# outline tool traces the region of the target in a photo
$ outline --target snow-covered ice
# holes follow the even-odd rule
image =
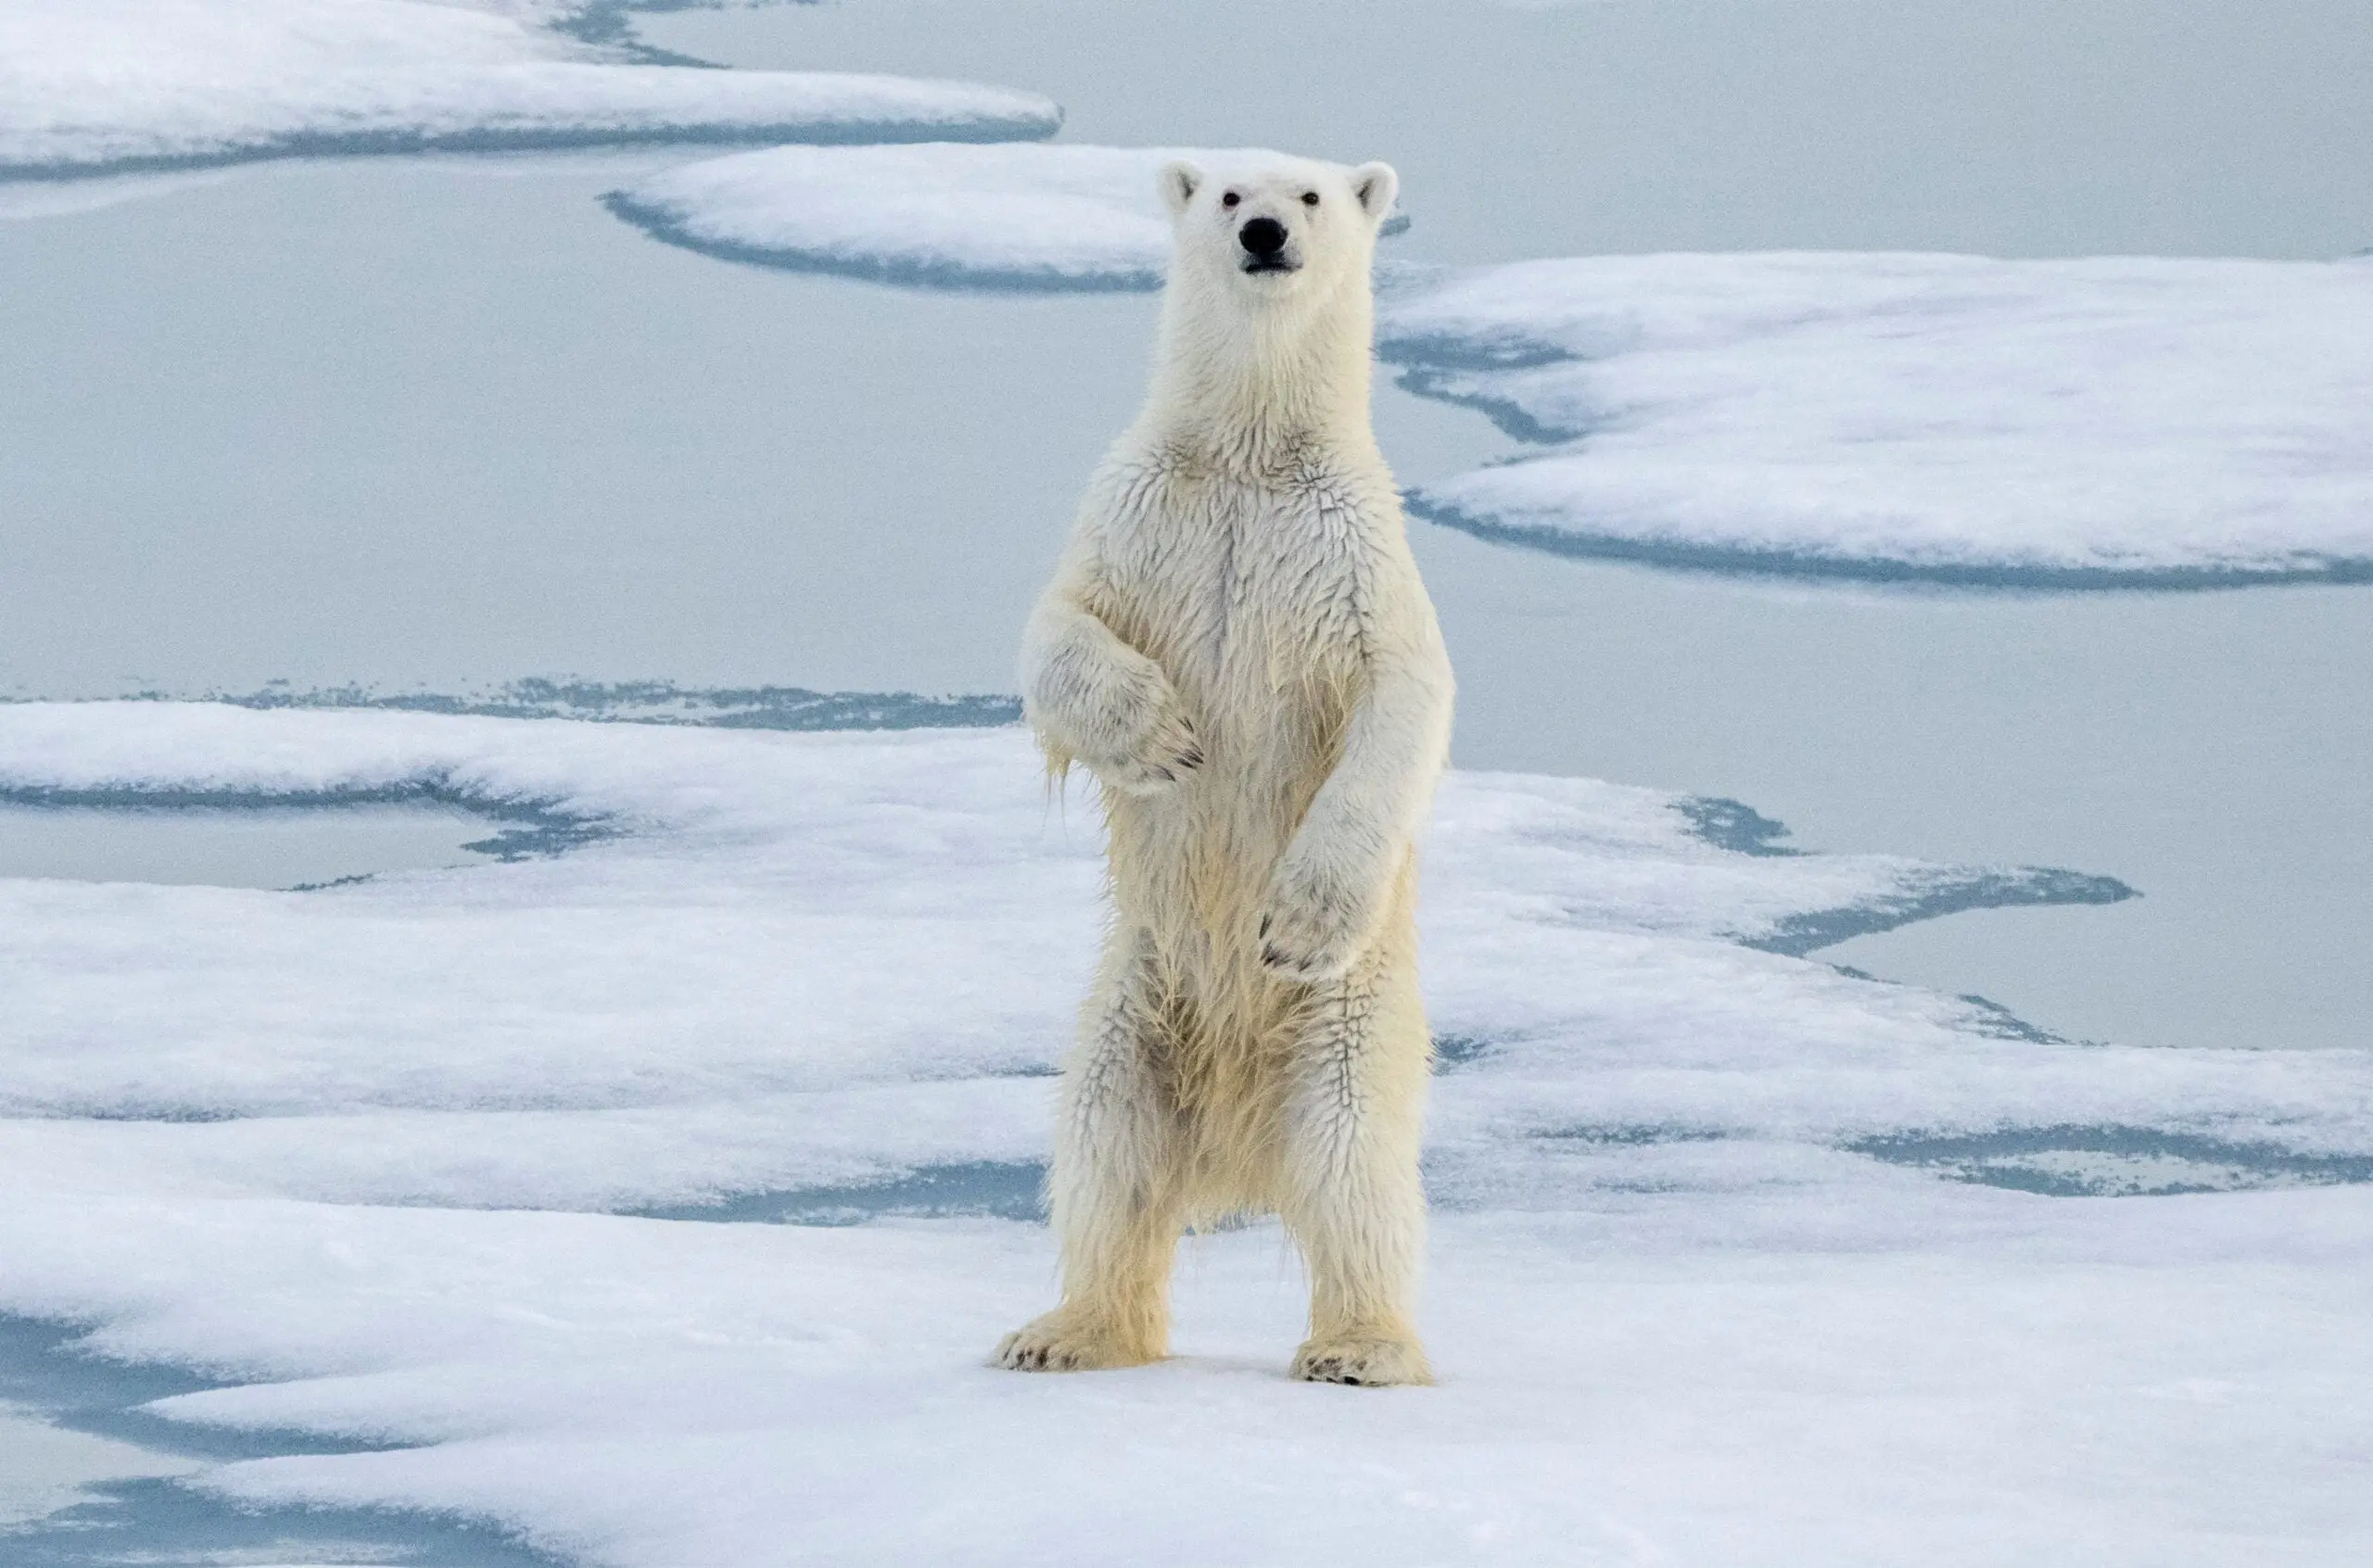
[[[1207,1562],[1870,1563],[2331,1563],[2373,1549],[2364,1302],[2373,1273],[2373,1064],[2364,1053],[2146,1051],[2029,1039],[1984,1005],[1872,982],[1785,952],[1791,935],[1972,903],[2115,895],[2075,874],[1771,851],[1770,828],[1737,806],[1582,780],[1453,774],[1429,841],[1424,961],[1441,1055],[1428,1162],[1439,1212],[1426,1321],[1443,1385],[1399,1394],[1287,1384],[1301,1302],[1274,1228],[1189,1242],[1174,1361],[1133,1372],[1024,1379],[980,1364],[997,1334],[1047,1302],[1052,1238],[1003,1215],[1042,1156],[1056,1061],[1098,933],[1098,830],[1083,797],[1051,802],[1018,728],[815,733],[145,702],[0,705],[0,784],[16,798],[385,799],[410,788],[608,828],[564,855],[304,891],[0,880],[0,1312],[85,1326],[101,1354],[198,1369],[224,1384],[152,1400],[149,1413],[261,1444],[185,1482],[249,1503],[440,1510],[493,1521],[552,1550],[596,1563]],[[692,1222],[902,1182],[941,1174],[933,1216],[832,1226]],[[367,1451],[306,1452],[273,1434],[361,1439]],[[2257,1187],[2150,1200],[2035,1194]],[[997,1173],[997,1201],[967,1201],[965,1173]]]
[[[1963,902],[2115,895],[2075,874],[1772,851],[1772,827],[1739,806],[1581,780],[1453,775],[1429,843],[1426,980],[1442,1052],[1428,1168],[1439,1214],[1427,1324],[1445,1384],[1407,1396],[1293,1385],[1280,1377],[1301,1305],[1275,1228],[1186,1245],[1176,1360],[1136,1372],[1022,1379],[979,1361],[1052,1287],[1050,1233],[1011,1217],[1043,1155],[1051,1079],[1097,935],[1098,831],[1085,800],[1048,801],[1021,729],[786,734],[415,714],[133,702],[0,706],[0,786],[19,800],[386,800],[408,789],[608,828],[565,855],[305,891],[1,881],[0,1312],[89,1328],[82,1350],[208,1373],[139,1410],[169,1430],[252,1435],[184,1484],[238,1504],[461,1512],[590,1564],[1294,1561],[1398,1563],[2019,1563],[2075,1549],[2102,1563],[2329,1563],[2371,1545],[2362,1309],[2373,1260],[2373,1070],[2365,1055],[2139,1051],[2027,1040],[1986,1005],[1874,983],[1768,948],[1821,922],[1879,923]],[[853,1224],[699,1224],[778,1211],[857,1220],[886,1207],[935,1214]],[[2266,1187],[2154,1200],[2040,1198],[2034,1191],[2175,1191]]]
[[[1487,536],[1580,553],[1713,566],[1894,578],[2116,587],[2373,576],[2373,259],[2324,263],[2166,259],[2000,260],[1946,255],[1785,253],[1572,258],[1454,272],[1389,292],[1379,312],[1379,348],[1414,390],[1485,409],[1514,435],[1549,449],[1426,487],[1414,499],[1427,516]]]
[[[185,165],[296,154],[547,146],[649,140],[996,140],[1048,135],[1060,124],[1060,110],[1040,95],[987,86],[866,74],[687,69],[565,35],[599,7],[560,0],[13,0],[0,10],[0,179]]]
[[[666,241],[730,259],[929,286],[1072,291],[1145,290],[1160,287],[1170,257],[1171,227],[1155,188],[1161,164],[1179,157],[1209,166],[1271,155],[1253,149],[1132,147],[1050,144],[983,146],[952,145],[840,148],[782,147],[713,158],[656,173],[609,197],[613,211]]]
[[[906,692],[822,692],[797,687],[686,688],[666,681],[606,682],[534,677],[466,691],[385,690],[368,687],[299,688],[282,682],[247,692],[205,691],[202,699],[260,709],[369,709],[501,717],[536,717],[775,729],[890,729],[981,727],[1014,722],[1022,716],[1018,698],[977,694],[942,697]]]

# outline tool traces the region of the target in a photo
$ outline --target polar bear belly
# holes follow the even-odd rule
[[[1122,637],[1159,664],[1184,699],[1206,759],[1175,788],[1151,797],[1108,793],[1114,891],[1119,918],[1149,933],[1200,1037],[1251,1048],[1274,1033],[1290,993],[1259,965],[1258,924],[1275,867],[1338,757],[1359,665],[1348,559],[1331,560],[1307,502],[1292,489],[1208,482],[1167,485],[1148,497],[1144,512],[1108,535],[1110,603],[1094,607]]]

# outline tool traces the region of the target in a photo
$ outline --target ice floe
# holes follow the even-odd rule
[[[2373,263],[2107,258],[2008,261],[1945,255],[1789,253],[1582,258],[1449,271],[1383,268],[1378,348],[1413,391],[1478,408],[1539,451],[1421,487],[1411,499],[1422,515],[1493,538],[1576,553],[1733,570],[2043,587],[2165,587],[2373,575]],[[662,239],[731,259],[948,288],[1142,289],[1160,285],[1170,243],[1151,174],[1174,155],[1224,163],[1227,151],[1049,145],[783,147],[708,159],[654,174],[608,197],[612,209]]]
[[[565,35],[593,14],[621,9],[544,0],[14,0],[0,10],[0,178],[162,168],[286,155],[551,146],[654,140],[732,141],[997,140],[1051,134],[1060,111],[1043,96],[993,87],[877,75],[686,69]]]
[[[172,1494],[246,1508],[412,1509],[491,1522],[560,1558],[608,1563],[1306,1560],[1421,1562],[2024,1562],[2084,1540],[2104,1562],[2340,1562],[2373,1537],[2355,1459],[2373,1431],[2356,1397],[2373,1361],[2355,1316],[2373,1271],[2373,1066],[2365,1053],[2142,1051],[2013,1039],[1984,1005],[1861,980],[1785,951],[1808,920],[1890,921],[1963,903],[2117,896],[2115,883],[2029,868],[1952,868],[1870,854],[1771,854],[1772,827],[1738,806],[1583,780],[1453,774],[1428,844],[1425,963],[1441,1056],[1428,1163],[1440,1210],[1427,1319],[1444,1386],[1405,1397],[1287,1385],[1301,1303],[1272,1229],[1191,1242],[1174,1362],[1133,1372],[1038,1381],[984,1369],[986,1347],[1047,1296],[1053,1244],[1027,1216],[1060,1052],[1098,934],[1098,836],[1085,800],[1049,801],[1018,728],[821,734],[141,702],[0,706],[0,782],[16,799],[377,799],[410,789],[603,828],[565,853],[303,892],[0,881],[0,1312],[88,1329],[82,1350],[207,1374],[137,1407],[159,1431],[245,1435]],[[2151,1202],[2049,1195],[2248,1188]]]
[[[1462,271],[1393,291],[1379,309],[1379,348],[1414,390],[1480,408],[1542,451],[1426,487],[1414,499],[1425,515],[1485,536],[1581,554],[1860,577],[2078,586],[2202,585],[2285,577],[2373,578],[2373,264],[2165,259],[2011,260],[1910,254],[1747,254],[1576,258]]]
[[[537,717],[794,730],[972,727],[1014,722],[1022,716],[1018,698],[988,695],[930,696],[909,692],[821,692],[798,687],[685,688],[666,681],[599,682],[575,678],[531,677],[474,691],[381,690],[366,687],[298,688],[283,682],[245,693],[209,692],[205,699],[257,709],[367,709],[501,717]]]
[[[1171,249],[1171,225],[1155,191],[1161,164],[1180,157],[1217,169],[1233,160],[1275,156],[1253,149],[1127,147],[1047,144],[983,146],[951,145],[844,148],[782,147],[713,158],[663,171],[609,196],[611,210],[670,243],[734,260],[935,287],[1067,291],[1148,290],[1161,286]]]

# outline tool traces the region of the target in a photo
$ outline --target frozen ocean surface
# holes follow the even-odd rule
[[[15,0],[0,15],[0,181],[306,155],[654,141],[1002,139],[1048,135],[1060,122],[1054,104],[1034,95],[965,83],[868,75],[700,70],[565,36],[569,30],[599,36],[622,6],[554,0]]]
[[[1214,169],[1269,155],[1263,149],[1100,146],[1058,144],[982,146],[951,144],[851,148],[781,147],[705,160],[671,169],[605,197],[611,210],[660,238],[721,259],[920,286],[1085,292],[1157,289],[1168,266],[1171,226],[1156,191],[1158,171],[1174,158]],[[1386,221],[1385,234],[1404,232],[1408,220],[1398,213]]]
[[[1052,1239],[1023,1215],[1060,1050],[1097,926],[1093,814],[1050,807],[1018,729],[800,734],[143,702],[0,709],[0,775],[12,788],[335,793],[419,781],[625,828],[556,858],[388,878],[318,892],[6,882],[8,990],[26,1008],[6,1042],[2,1312],[93,1331],[41,1342],[22,1380],[84,1390],[82,1423],[212,1453],[175,1495],[260,1507],[273,1529],[402,1509],[496,1527],[530,1548],[604,1562],[1033,1561],[1088,1543],[1124,1561],[1283,1552],[1314,1529],[1377,1562],[1636,1562],[1642,1546],[1720,1562],[1863,1561],[2013,1562],[2075,1538],[2100,1562],[2335,1561],[2373,1542],[2357,1466],[2367,1346],[2352,1326],[2373,1258],[2373,1079],[2365,1053],[2154,1051],[2049,1043],[1986,1007],[1859,979],[1770,949],[1809,925],[1887,924],[1935,901],[2108,895],[2073,874],[1769,852],[1773,829],[1741,806],[1572,779],[1454,776],[1431,838],[1428,998],[1444,1046],[1427,1165],[1440,1215],[1429,1322],[1446,1384],[1416,1398],[1292,1386],[1275,1376],[1300,1310],[1274,1228],[1189,1243],[1177,1361],[1098,1379],[1020,1380],[982,1367],[984,1346],[1046,1292]],[[110,1407],[68,1372],[92,1353],[107,1367],[200,1369]],[[157,1484],[123,1482],[70,1523],[136,1533]],[[1051,1463],[1075,1478],[1058,1498],[1023,1484]]]
[[[853,148],[774,148],[673,168],[610,196],[611,209],[664,239],[723,258],[895,282],[958,286],[1140,290],[1159,287],[1170,253],[1170,225],[1155,193],[1156,172],[1170,158],[1225,158],[1211,149],[1133,148],[1046,145],[1022,147],[941,145]]]
[[[1470,271],[1392,293],[1379,314],[1379,350],[1415,391],[1483,410],[1514,436],[1549,450],[1427,485],[1411,497],[1422,515],[1488,537],[1578,553],[1706,566],[1896,579],[2057,587],[2217,586],[2260,578],[2373,579],[2373,264],[2151,259],[2004,261],[1923,254],[1830,254],[1578,258]]]

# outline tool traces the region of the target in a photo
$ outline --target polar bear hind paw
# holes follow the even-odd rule
[[[1161,1350],[1132,1343],[1123,1335],[1080,1322],[1059,1309],[1044,1315],[1004,1337],[991,1358],[991,1364],[1001,1369],[1030,1372],[1067,1372],[1113,1369],[1144,1364],[1161,1359]]]
[[[1414,1339],[1375,1334],[1350,1334],[1314,1338],[1301,1346],[1290,1370],[1296,1380],[1363,1386],[1426,1385],[1434,1382],[1423,1347]]]

